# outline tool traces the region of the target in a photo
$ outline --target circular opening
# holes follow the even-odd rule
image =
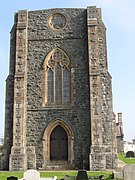
[[[52,29],[59,30],[64,28],[66,24],[66,19],[64,15],[58,13],[53,15],[52,16],[50,19],[49,24]]]

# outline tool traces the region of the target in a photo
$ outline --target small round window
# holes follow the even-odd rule
[[[58,30],[64,28],[66,24],[66,19],[64,15],[60,14],[56,13],[58,14],[54,14],[50,19],[49,23],[50,27],[56,30]]]

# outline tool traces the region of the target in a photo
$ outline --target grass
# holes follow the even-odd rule
[[[40,177],[52,177],[57,176],[58,179],[60,179],[64,177],[66,175],[72,176],[76,176],[77,175],[77,171],[41,171],[40,173]],[[18,179],[22,178],[23,176],[23,172],[18,172],[4,171],[6,172],[2,171],[0,173],[0,180],[7,180],[7,177],[13,176],[18,177]],[[102,174],[104,175],[105,179],[106,180],[110,180],[111,178],[112,172],[101,172],[95,171],[97,172],[93,171],[95,172],[89,171],[87,171],[88,176],[98,176]],[[120,153],[119,155],[118,153],[118,158],[127,164],[135,164],[135,158],[126,158],[124,154]]]
[[[124,155],[126,154],[121,153],[119,155],[118,153],[118,158],[127,164],[135,164],[135,158],[128,158]]]
[[[16,172],[4,171],[6,172],[3,171],[1,172],[0,173],[0,180],[7,180],[7,177],[14,176],[20,178],[24,177],[23,176],[23,172]]]
[[[76,176],[77,175],[77,171],[65,171],[59,172],[61,171],[41,171],[40,173],[40,177],[52,177],[57,176],[58,179],[60,179],[64,177],[66,175],[72,176]],[[0,172],[0,180],[7,180],[7,177],[12,176],[19,177],[17,178],[22,178],[23,176],[23,172],[12,172],[9,171],[5,172]],[[89,171],[87,172],[88,176],[98,176],[102,174],[104,175],[105,179],[106,180],[112,179],[110,178],[111,176],[111,172],[93,172]]]

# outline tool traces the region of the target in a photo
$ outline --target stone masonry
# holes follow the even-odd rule
[[[19,11],[15,14],[13,27],[11,31],[10,50],[10,66],[9,75],[6,82],[6,99],[5,134],[3,152],[0,158],[0,168],[6,170],[6,169],[13,170],[40,169],[78,169],[83,168],[93,170],[101,170],[117,168],[117,154],[116,141],[115,118],[112,106],[112,91],[111,76],[108,71],[106,40],[106,29],[101,16],[101,9],[91,6],[86,9],[62,8],[32,11],[23,10]]]

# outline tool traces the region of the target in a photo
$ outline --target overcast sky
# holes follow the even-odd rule
[[[4,128],[5,106],[5,88],[6,84],[5,81],[8,75],[9,67],[9,55],[10,35],[10,31],[14,21],[14,13],[19,10],[23,9],[32,10],[44,9],[57,8],[85,8],[88,6],[96,6],[102,9],[102,18],[107,29],[107,43],[108,57],[109,71],[112,76],[113,96],[113,108],[116,116],[118,112],[123,112],[123,120],[124,132],[125,136],[124,139],[130,141],[135,137],[135,104],[134,106],[135,100],[135,0],[21,0],[1,0],[0,3],[0,66],[0,138],[4,133]]]

